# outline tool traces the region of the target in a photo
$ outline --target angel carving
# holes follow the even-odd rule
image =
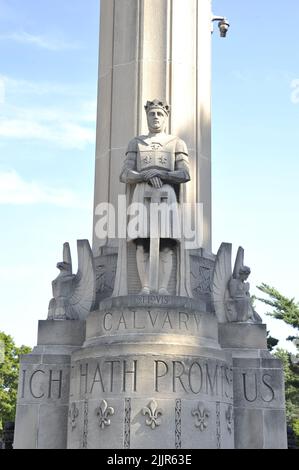
[[[57,267],[60,271],[58,277],[52,282],[53,298],[49,303],[48,320],[83,320],[87,318],[88,313],[94,309],[95,305],[96,290],[95,285],[95,270],[93,256],[88,240],[77,240],[78,262],[78,270],[77,274],[73,274],[72,269],[72,264],[71,253],[69,243],[63,244],[63,261],[58,263]]]
[[[236,322],[241,322],[262,323],[262,320],[252,306],[250,292],[250,284],[246,282],[251,272],[250,268],[244,265],[244,249],[239,247],[233,271],[232,273],[232,245],[227,243],[222,243],[217,255],[212,280],[212,296],[216,315],[218,319],[219,323]]]

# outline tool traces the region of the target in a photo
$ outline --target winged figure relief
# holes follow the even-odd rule
[[[78,262],[78,270],[77,274],[73,274],[71,253],[69,243],[63,244],[63,261],[58,263],[57,267],[60,271],[58,277],[52,282],[53,298],[49,303],[48,320],[85,320],[89,312],[95,308],[96,286],[96,281],[94,261],[92,252],[88,240],[77,240]]]
[[[232,269],[232,245],[227,243],[222,243],[218,252],[212,278],[212,296],[216,315],[218,319],[219,323],[236,322],[262,323],[262,320],[254,309],[252,305],[250,293],[250,284],[246,282],[251,272],[250,268],[244,265],[244,249],[239,247],[233,271]]]

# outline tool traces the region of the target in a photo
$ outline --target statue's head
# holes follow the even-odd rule
[[[247,280],[251,273],[251,269],[247,266],[242,266],[239,271],[239,278],[242,280]]]
[[[152,101],[148,101],[145,106],[145,110],[147,115],[148,127],[150,132],[155,134],[156,133],[164,132],[166,129],[167,122],[170,111],[170,107],[167,103],[157,99]]]

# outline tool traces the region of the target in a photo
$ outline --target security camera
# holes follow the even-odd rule
[[[216,21],[220,22],[218,24],[218,25],[220,32],[220,36],[224,38],[227,36],[227,33],[230,27],[230,25],[227,19],[228,18],[226,18],[222,16],[212,16],[212,23]],[[213,27],[212,30],[213,32]]]
[[[229,29],[230,25],[227,20],[228,19],[224,18],[218,23],[218,25],[220,32],[220,36],[224,38],[225,38]]]

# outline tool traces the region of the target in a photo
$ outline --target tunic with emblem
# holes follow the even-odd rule
[[[128,235],[128,238],[133,240],[139,238],[150,238],[151,232],[151,227],[150,204],[153,199],[165,204],[171,209],[167,214],[167,221],[161,219],[158,225],[155,222],[156,234],[159,238],[168,238],[180,240],[181,236],[181,229],[178,202],[180,198],[180,184],[190,181],[188,151],[185,142],[179,138],[174,136],[164,134],[160,134],[156,136],[142,136],[134,138],[129,144],[126,154],[126,159],[121,173],[120,180],[125,183],[131,185],[133,189],[133,193],[130,199]],[[142,181],[142,172],[146,171],[152,169],[160,169],[169,173],[167,177],[160,177],[163,183],[162,189],[154,188],[150,183]],[[164,214],[162,207],[161,214]]]

